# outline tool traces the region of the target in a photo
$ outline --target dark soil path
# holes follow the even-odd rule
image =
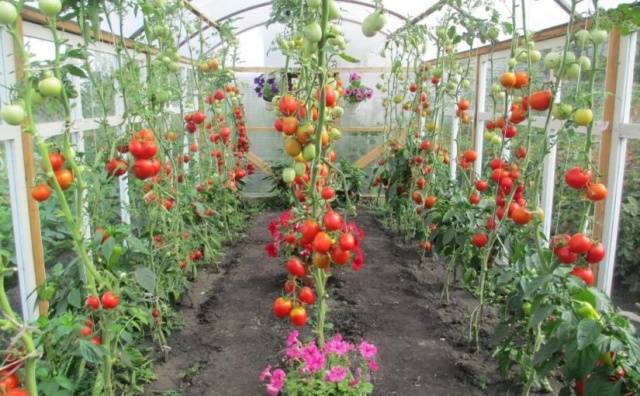
[[[364,244],[365,266],[358,274],[349,268],[342,269],[330,280],[331,310],[329,317],[344,336],[357,340],[363,337],[378,345],[380,370],[375,377],[376,395],[500,395],[508,393],[508,385],[499,378],[494,360],[488,353],[473,353],[468,347],[467,339],[469,314],[476,301],[463,290],[452,289],[452,303],[445,306],[440,301],[443,273],[441,264],[428,259],[421,263],[415,246],[401,246],[394,236],[385,232],[371,214],[362,211],[356,221],[368,233]],[[167,362],[157,364],[157,381],[148,386],[147,394],[164,394],[240,396],[264,395],[256,377],[267,362],[275,363],[287,333],[291,328],[287,321],[277,321],[271,314],[271,303],[278,294],[286,274],[277,261],[266,257],[263,247],[268,241],[267,223],[276,213],[257,215],[247,232],[247,238],[229,251],[222,264],[223,271],[219,274],[205,272],[200,275],[181,311],[185,322],[184,329],[170,337],[169,343],[172,349]]]

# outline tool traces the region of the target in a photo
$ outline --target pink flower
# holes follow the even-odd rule
[[[343,340],[341,334],[336,334],[325,344],[324,349],[325,354],[334,354],[338,356],[342,356],[348,353],[349,351],[354,349],[353,345]]]
[[[374,345],[365,341],[362,341],[358,347],[361,354],[363,358],[369,360],[374,358],[377,354],[377,347]]]
[[[272,237],[276,238],[279,234],[278,227],[278,223],[275,221],[277,220],[273,220],[269,223],[268,228],[268,229]]]
[[[357,247],[353,250],[354,254],[354,258],[352,261],[352,269],[355,271],[360,271],[364,265],[364,255],[361,248]]]
[[[299,335],[299,331],[297,330],[293,330],[289,332],[286,343],[287,347],[290,347],[299,343],[299,338],[298,340]]]
[[[269,396],[275,396],[279,395],[282,388],[283,388],[286,377],[286,375],[284,371],[280,369],[276,369],[271,376],[270,383],[266,385],[266,391]]]
[[[279,221],[282,226],[287,226],[291,215],[291,211],[289,210],[282,213],[279,218]]]
[[[346,377],[347,373],[347,371],[344,367],[336,366],[338,367],[333,367],[325,376],[325,380],[330,382],[334,382],[335,383],[343,381]]]
[[[376,361],[372,359],[368,361],[368,365],[369,369],[373,372],[377,372],[379,369],[379,367]]]
[[[325,364],[325,358],[323,353],[318,349],[317,345],[313,342],[305,347],[302,351],[302,357],[304,364],[303,371],[311,373],[315,373],[323,368]]]
[[[268,256],[273,258],[277,257],[278,251],[277,243],[273,242],[266,245],[265,246],[265,250]]]
[[[270,364],[268,364],[263,370],[260,374],[259,377],[260,382],[264,382],[265,380],[271,376],[271,368],[272,368]]]

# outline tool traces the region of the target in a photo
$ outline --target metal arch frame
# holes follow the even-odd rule
[[[216,21],[213,20],[206,16],[199,8],[192,4],[191,0],[183,0],[182,3],[186,8],[198,18],[203,21],[207,22],[207,27],[205,28],[211,27],[218,28]],[[143,25],[128,37],[132,40],[136,38],[144,32],[144,22]]]
[[[269,6],[274,2],[272,1],[265,1],[267,2],[260,3],[247,7],[237,10],[218,19],[213,23],[217,24],[241,14],[257,9]],[[353,4],[373,9],[376,9],[375,5],[370,4],[359,0],[335,0],[339,2]],[[390,15],[395,17],[404,21],[409,21],[409,18],[403,16],[397,12],[383,7],[383,10]],[[194,33],[186,39],[179,43],[178,48],[182,47],[185,44],[198,34],[199,32]],[[207,30],[211,25],[204,27],[201,31]],[[242,32],[238,32],[235,34],[239,34]],[[343,18],[344,21],[348,19]]]
[[[236,31],[236,35],[239,35],[251,30],[267,25],[269,21],[265,21],[260,23],[252,25],[237,32]],[[209,49],[205,53],[205,55],[209,55],[213,51],[222,45],[224,43],[221,41]],[[355,20],[347,18],[342,18],[343,21],[348,22],[353,24],[362,25],[362,22]],[[390,34],[391,33],[387,33],[380,30],[380,33],[389,38]]]

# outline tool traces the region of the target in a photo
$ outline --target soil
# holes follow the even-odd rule
[[[490,356],[491,346],[485,342],[482,352],[473,352],[468,341],[469,318],[477,300],[463,289],[452,288],[450,304],[443,304],[441,299],[443,264],[431,258],[421,258],[415,245],[403,245],[395,236],[383,230],[372,214],[361,210],[356,222],[368,233],[364,242],[365,266],[359,273],[347,268],[338,270],[330,280],[330,320],[343,335],[355,341],[364,338],[378,346],[380,371],[374,377],[375,395],[499,395],[518,392],[499,375],[495,359]],[[265,394],[258,381],[257,376],[267,363],[276,363],[291,325],[286,321],[278,321],[271,313],[271,305],[285,278],[285,272],[275,259],[268,259],[263,248],[269,241],[267,223],[278,213],[272,212],[255,216],[245,238],[231,248],[221,264],[222,272],[202,272],[181,307],[185,325],[181,331],[169,337],[170,351],[168,361],[156,363],[157,380],[147,387],[147,395],[163,394],[245,396]],[[490,311],[481,333],[483,339],[489,339],[494,319]]]

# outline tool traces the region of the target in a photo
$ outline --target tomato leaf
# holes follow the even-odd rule
[[[578,325],[577,330],[577,344],[578,350],[582,350],[588,346],[593,344],[600,334],[600,328],[597,322],[593,320],[589,319],[582,319]]]
[[[611,382],[608,378],[601,376],[593,376],[590,380],[586,382],[584,396],[614,396],[622,394],[621,382]]]
[[[532,328],[536,327],[537,325],[548,317],[554,311],[555,307],[554,305],[541,305],[535,309],[531,316],[529,323],[529,327]]]
[[[151,293],[153,293],[155,289],[156,281],[156,275],[150,269],[146,267],[141,266],[136,269],[134,273],[134,277],[138,284],[146,290]]]
[[[67,297],[67,302],[72,306],[76,308],[82,308],[82,298],[80,293],[80,289],[74,288],[69,293]]]
[[[104,350],[101,348],[93,344],[89,341],[81,339],[79,345],[80,352],[83,358],[88,362],[94,364],[101,364],[104,356]]]
[[[82,78],[86,78],[88,77],[85,71],[77,66],[69,63],[62,66],[62,70],[63,70],[72,75],[78,77]]]

